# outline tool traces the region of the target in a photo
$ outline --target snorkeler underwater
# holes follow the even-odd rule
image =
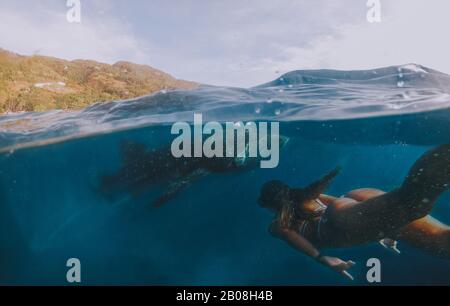
[[[349,0],[341,4],[331,0],[235,0],[65,1],[0,0],[0,219],[0,286],[183,286],[168,297],[175,301],[210,303],[214,301],[269,301],[278,297],[276,286],[380,286],[450,285],[450,41],[442,38],[442,30],[450,27],[450,2],[443,0]],[[210,286],[260,286],[261,290],[209,291]]]

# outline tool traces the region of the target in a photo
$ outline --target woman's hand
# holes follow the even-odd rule
[[[317,260],[324,265],[333,270],[339,273],[340,273],[347,278],[351,280],[354,280],[353,276],[348,272],[346,271],[355,265],[356,264],[352,261],[344,261],[338,258],[334,257],[324,256],[320,256]]]
[[[309,241],[299,234],[294,230],[287,228],[281,228],[277,222],[273,222],[270,228],[271,233],[276,236],[288,242],[291,246],[309,256],[316,259],[319,262],[333,270],[343,275],[351,280],[355,279],[346,271],[355,265],[354,261],[349,261],[345,262],[338,258],[326,256],[321,256],[319,251]]]

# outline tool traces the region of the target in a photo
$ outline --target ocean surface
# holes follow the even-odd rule
[[[164,91],[134,100],[96,104],[84,110],[11,114],[0,116],[0,284],[66,284],[66,261],[70,258],[81,259],[83,284],[208,285],[337,285],[366,284],[367,260],[374,257],[382,262],[382,284],[450,284],[450,262],[433,257],[400,242],[401,255],[392,254],[375,243],[348,249],[328,250],[328,254],[358,263],[351,271],[356,279],[352,282],[314,262],[268,234],[272,215],[256,204],[261,186],[269,180],[278,179],[294,186],[304,186],[339,165],[343,170],[327,191],[337,197],[355,188],[372,187],[389,191],[400,185],[412,164],[426,151],[437,145],[450,142],[450,76],[419,65],[410,64],[365,71],[312,70],[291,72],[269,83],[247,89],[203,85],[194,90]],[[201,113],[205,122],[280,121],[280,133],[290,138],[288,145],[280,151],[280,163],[276,169],[255,169],[233,173],[216,173],[195,182],[161,208],[155,209],[149,204],[162,187],[137,196],[124,192],[111,197],[105,196],[98,188],[101,178],[118,170],[122,165],[121,142],[136,142],[155,149],[170,144],[175,136],[170,133],[171,124],[178,121],[193,122],[193,113]],[[431,215],[450,225],[450,193],[441,197]]]

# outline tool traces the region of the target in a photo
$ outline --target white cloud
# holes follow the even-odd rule
[[[161,15],[168,17],[158,23],[162,29],[174,29],[168,36],[173,38],[171,49],[163,44],[155,46],[153,59],[164,69],[180,77],[211,84],[241,86],[251,86],[272,80],[280,74],[270,64],[285,59],[284,52],[280,52],[279,45],[285,48],[307,46],[312,38],[332,31],[335,23],[339,24],[365,18],[365,3],[358,0],[349,0],[349,7],[344,7],[335,1],[323,0],[286,0],[270,1],[248,0],[210,1],[193,1],[187,0],[175,5],[170,2],[162,3]],[[197,11],[203,12],[196,15],[189,14]]]
[[[381,0],[383,7],[382,22],[373,24],[366,22],[366,0],[346,0],[345,5],[335,0],[276,0],[271,1],[249,0],[209,1],[203,0],[185,0],[176,2],[159,0],[137,1],[125,5],[122,1],[104,0],[84,1],[82,24],[69,24],[65,18],[67,8],[62,4],[55,7],[55,1],[43,0],[40,8],[29,8],[37,2],[23,0],[27,5],[21,7],[0,2],[0,47],[24,54],[40,53],[70,59],[81,58],[113,63],[119,60],[128,60],[157,67],[181,78],[218,85],[251,86],[275,79],[281,73],[299,69],[322,68],[349,69],[365,69],[414,62],[445,72],[450,72],[450,43],[446,37],[446,30],[450,28],[450,0],[425,1],[421,0]]]
[[[95,20],[82,16],[82,23],[69,23],[66,19],[67,8],[63,6],[60,10],[41,10],[38,15],[34,15],[32,10],[25,10],[12,7],[4,7],[0,6],[0,19],[2,23],[0,30],[0,47],[18,53],[27,55],[38,54],[55,56],[66,59],[90,59],[110,63],[125,59],[141,62],[147,59],[145,48],[132,33],[127,24],[113,18],[103,18],[99,20]]]
[[[382,22],[373,24],[366,22],[355,24],[336,26],[336,35],[315,37],[308,47],[298,47],[294,45],[279,45],[278,50],[283,55],[281,59],[276,61],[269,61],[273,69],[284,71],[296,69],[330,68],[341,69],[364,69],[408,63],[418,63],[445,72],[450,72],[450,63],[448,59],[450,52],[450,42],[446,37],[446,32],[450,27],[450,20],[448,16],[450,9],[450,2],[443,0],[436,0],[432,2],[405,0],[383,1],[383,9]]]

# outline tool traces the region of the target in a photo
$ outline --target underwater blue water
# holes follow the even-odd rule
[[[83,284],[211,285],[335,285],[366,284],[366,260],[374,256],[382,261],[382,284],[450,284],[450,262],[427,255],[400,242],[401,255],[395,255],[374,244],[348,249],[329,250],[329,254],[357,262],[352,271],[356,281],[351,282],[317,264],[268,234],[267,228],[271,221],[271,214],[259,208],[256,202],[262,184],[273,179],[280,179],[291,185],[304,186],[339,165],[344,169],[328,190],[329,194],[339,196],[354,188],[369,187],[391,190],[400,184],[414,161],[433,146],[450,142],[450,76],[418,65],[405,65],[365,71],[294,71],[270,83],[250,89],[202,86],[194,90],[175,90],[133,100],[97,104],[81,111],[10,114],[0,117],[0,284],[66,284],[66,260],[73,257],[81,259]],[[150,206],[152,194],[134,198],[126,193],[111,200],[98,191],[99,178],[118,170],[123,162],[119,146],[124,140],[142,143],[152,149],[171,143],[170,125],[177,121],[192,121],[194,112],[203,114],[204,121],[280,121],[280,133],[290,137],[290,143],[280,153],[280,165],[274,169],[255,169],[243,172],[215,174],[196,182],[162,208],[155,209]],[[433,211],[433,216],[450,225],[450,193],[442,196]]]

